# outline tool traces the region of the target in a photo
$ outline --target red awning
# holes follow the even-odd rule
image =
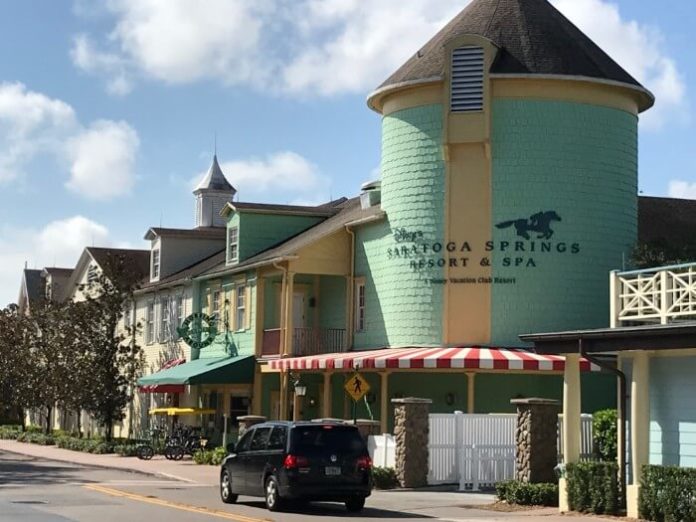
[[[151,385],[141,386],[138,388],[140,392],[147,393],[184,393],[186,385],[172,384],[162,384],[160,385]],[[186,363],[186,358],[178,358],[176,359],[171,359],[163,364],[158,371],[164,370]]]
[[[335,353],[269,360],[270,369],[282,370],[367,369],[461,369],[539,371],[553,371],[560,372],[564,370],[564,357],[555,355],[539,355],[523,349],[482,347],[425,348],[421,347],[373,350],[357,352]],[[599,367],[582,358],[579,365],[582,371],[601,371]]]

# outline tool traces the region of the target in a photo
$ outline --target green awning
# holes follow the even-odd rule
[[[253,356],[237,356],[231,357],[199,359],[163,370],[138,379],[138,386],[173,385],[225,384],[246,383],[253,383],[255,360]]]

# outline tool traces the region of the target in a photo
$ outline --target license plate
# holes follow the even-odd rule
[[[325,475],[330,476],[336,476],[341,474],[341,467],[333,467],[329,466],[331,467],[325,467]]]

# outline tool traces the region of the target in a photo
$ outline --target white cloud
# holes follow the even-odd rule
[[[70,139],[67,145],[68,153],[71,163],[71,176],[66,185],[69,189],[89,199],[100,200],[107,200],[130,193],[136,176],[134,170],[136,153],[139,146],[139,140],[136,131],[126,123],[101,120],[91,124],[89,128]]]
[[[241,160],[223,161],[219,164],[228,181],[238,190],[239,201],[271,201],[288,204],[318,204],[329,200],[329,179],[321,174],[316,166],[304,157],[292,151],[283,151],[268,155],[264,158],[253,158]],[[192,189],[197,185],[205,174],[204,172],[195,176],[189,183]]]
[[[101,52],[97,50],[92,42],[87,35],[82,34],[75,37],[71,51],[71,57],[75,65],[79,68],[87,72],[95,74],[103,75],[107,77],[107,91],[111,94],[121,96],[130,93],[133,87],[131,79],[127,71],[127,64],[125,60],[117,54]]]
[[[668,193],[669,197],[687,199],[696,199],[696,182],[689,182],[681,180],[672,180],[669,182]]]
[[[72,57],[78,67],[95,73],[102,72],[111,78],[110,84],[120,81],[128,83],[136,75],[177,83],[211,80],[294,96],[327,96],[349,93],[365,94],[378,85],[469,2],[461,0],[260,0],[254,3],[243,0],[209,0],[202,9],[191,9],[188,0],[113,0],[108,4],[114,28],[102,43],[109,51],[83,53],[86,40],[76,39]],[[675,60],[665,51],[662,34],[657,28],[628,19],[609,0],[552,0],[555,5],[658,97],[657,109],[647,114],[645,122],[654,127],[684,104],[686,89]]]
[[[14,227],[7,225],[0,227],[0,307],[16,301],[21,283],[21,269],[26,261],[30,268],[40,268],[47,266],[74,267],[83,249],[90,245],[108,246],[113,242],[106,227],[83,216],[78,215],[61,220],[52,221],[40,229]]]
[[[28,164],[35,158],[41,155],[53,156],[60,164],[67,156],[70,166],[70,178],[65,186],[85,198],[105,200],[129,193],[134,183],[134,163],[139,144],[137,132],[126,123],[107,120],[98,120],[86,126],[80,124],[73,108],[65,102],[28,89],[22,83],[0,83],[0,184],[7,183],[23,174]]]
[[[76,124],[75,113],[71,106],[60,100],[50,98],[43,94],[30,91],[22,83],[0,83],[0,183],[17,178],[22,172],[25,162],[38,153],[55,151],[59,144],[60,136],[73,130]]]

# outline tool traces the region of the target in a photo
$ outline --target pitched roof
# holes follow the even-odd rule
[[[347,225],[361,220],[371,218],[378,219],[385,215],[378,205],[362,210],[359,197],[346,199],[335,206],[336,212],[329,218],[298,234],[275,245],[236,265],[229,266],[223,257],[220,264],[203,274],[207,277],[214,277],[225,273],[243,271],[259,264],[267,263],[282,257],[294,255],[300,249],[313,243],[342,229]]]
[[[429,80],[443,79],[446,60],[444,45],[462,35],[477,35],[488,39],[500,49],[490,73],[501,75],[541,75],[586,77],[617,82],[639,89],[647,95],[644,110],[654,104],[654,97],[633,77],[546,0],[474,0],[381,85],[371,96],[400,84]]]
[[[68,277],[72,274],[73,270],[72,268],[47,267],[46,267],[42,270],[46,272],[50,275],[56,277]]]
[[[176,284],[197,276],[225,262],[226,258],[226,249],[222,250],[171,275],[156,282],[145,281],[135,293],[137,294],[146,293],[155,289]]]
[[[344,197],[316,206],[294,205],[274,204],[246,202],[231,202],[226,205],[220,213],[224,216],[233,211],[240,211],[279,214],[322,216],[327,217],[336,214],[348,199]]]
[[[194,190],[194,194],[196,194],[200,191],[207,190],[222,191],[236,193],[236,189],[231,185],[224,175],[219,165],[216,155],[214,155],[212,163],[206,175],[196,187]]]
[[[41,275],[43,270],[35,269],[23,269],[23,276],[22,287],[20,291],[27,299],[27,304],[30,308],[38,301],[44,298],[44,281]],[[22,295],[20,295],[20,302],[22,299]]]
[[[191,239],[225,239],[226,229],[225,227],[200,227],[189,229],[179,229],[171,228],[151,227],[143,238],[147,240],[151,240],[158,236],[172,237],[173,236]]]
[[[150,250],[123,249],[96,247],[87,247],[85,250],[89,253],[96,263],[103,269],[108,265],[109,260],[117,257],[122,258],[124,262],[128,264],[135,273],[143,278],[149,275]]]
[[[639,241],[646,243],[652,243],[670,245],[686,245],[695,243],[696,233],[696,200],[646,196],[640,196],[638,200],[638,229]]]

